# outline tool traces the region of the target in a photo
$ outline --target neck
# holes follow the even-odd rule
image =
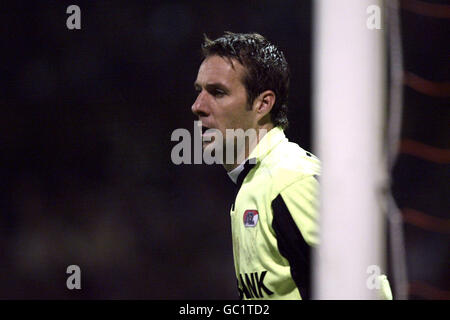
[[[224,157],[223,166],[228,173],[237,167],[242,163],[246,161],[250,155],[257,145],[265,135],[267,133],[274,127],[273,124],[269,123],[261,126],[256,129],[256,135],[245,135],[244,139],[245,143],[239,148],[237,143],[235,143],[234,154],[234,161],[231,163],[227,163],[225,154]],[[236,140],[233,141],[236,142]]]

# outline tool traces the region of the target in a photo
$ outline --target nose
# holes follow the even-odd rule
[[[193,114],[199,117],[204,117],[208,116],[208,108],[206,96],[203,91],[201,92],[200,92],[191,108]]]

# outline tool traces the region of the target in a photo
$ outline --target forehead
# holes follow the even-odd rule
[[[196,83],[203,85],[210,83],[222,83],[225,85],[231,86],[241,84],[241,80],[244,74],[244,68],[240,62],[233,58],[229,59],[221,57],[217,55],[213,55],[205,59],[200,66],[197,77]]]

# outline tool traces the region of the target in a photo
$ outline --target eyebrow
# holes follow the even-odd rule
[[[207,90],[214,89],[220,89],[226,92],[229,92],[229,88],[223,84],[218,82],[213,82],[215,83],[209,83],[205,85],[205,87]],[[201,87],[201,86],[196,80],[194,83],[194,88],[197,89]]]

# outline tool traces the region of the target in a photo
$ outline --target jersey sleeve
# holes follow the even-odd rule
[[[378,281],[380,281],[381,285],[379,290],[378,291],[378,296],[380,300],[393,300],[393,295],[390,286],[389,282],[386,275],[380,275]]]
[[[286,206],[290,213],[295,224],[301,233],[303,238],[309,246],[317,246],[319,241],[318,232],[319,234],[318,225],[318,208],[319,184],[316,176],[311,175],[300,180],[290,185],[281,192],[281,196]]]
[[[289,263],[292,277],[300,293],[302,299],[309,299],[311,289],[311,247],[318,244],[318,237],[317,222],[318,216],[317,212],[318,182],[314,176],[309,176],[291,184],[283,190],[272,202],[273,218],[272,225],[277,241],[279,252]]]

